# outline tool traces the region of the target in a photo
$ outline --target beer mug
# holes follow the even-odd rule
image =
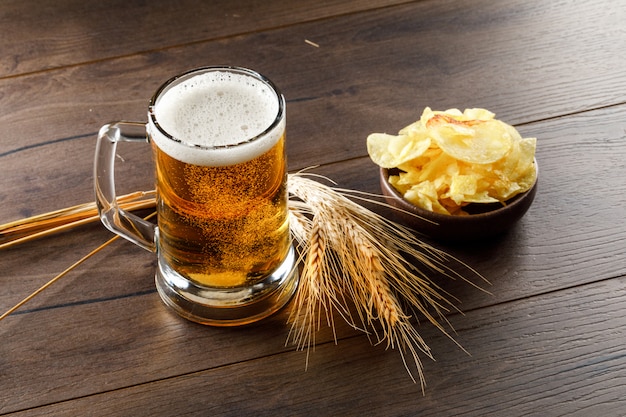
[[[157,264],[155,279],[157,291],[165,304],[187,319],[208,325],[231,326],[250,323],[271,315],[285,305],[296,290],[298,279],[296,260],[289,230],[286,151],[285,146],[285,99],[270,80],[251,70],[234,67],[204,67],[171,78],[158,89],[149,103],[147,123],[119,122],[102,126],[98,136],[95,160],[95,194],[101,220],[108,229],[148,250],[156,252]],[[114,165],[117,142],[138,142],[151,143],[155,166],[157,225],[119,208],[115,198]]]

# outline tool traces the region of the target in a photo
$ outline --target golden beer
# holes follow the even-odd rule
[[[196,284],[212,287],[234,287],[251,285],[271,274],[284,260],[291,247],[287,208],[285,134],[284,114],[280,108],[281,100],[269,86],[243,75],[216,71],[196,76],[161,92],[152,110],[160,128],[150,130],[155,163],[158,212],[159,253],[170,269]]]
[[[284,259],[290,246],[287,205],[286,176],[284,134],[267,152],[248,161],[226,166],[206,166],[190,164],[177,160],[153,145],[156,167],[159,214],[158,221],[160,250],[164,258],[177,272],[200,284],[221,287],[229,287],[251,284],[274,270]]]

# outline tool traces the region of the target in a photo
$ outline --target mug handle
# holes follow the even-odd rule
[[[98,135],[96,147],[94,169],[94,185],[96,201],[101,221],[108,229],[147,250],[156,252],[156,225],[122,209],[118,205],[116,196],[114,176],[114,166],[117,142],[148,142],[145,123],[137,122],[117,122],[102,126]]]

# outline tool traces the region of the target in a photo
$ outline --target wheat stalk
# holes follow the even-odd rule
[[[324,311],[327,317],[333,315],[329,308],[337,312],[353,327],[375,335],[377,343],[386,343],[387,348],[398,348],[409,375],[413,378],[406,355],[413,359],[422,389],[425,383],[419,352],[433,359],[432,352],[413,325],[414,316],[419,313],[454,341],[447,328],[451,328],[443,315],[456,307],[441,294],[447,295],[428,276],[427,271],[433,271],[452,277],[460,276],[444,263],[452,258],[419,240],[414,232],[367,209],[350,199],[343,190],[331,187],[311,179],[309,174],[298,173],[289,175],[289,192],[301,202],[300,207],[306,207],[306,213],[301,210],[291,217],[295,239],[308,254],[301,276],[301,286],[290,315],[292,326],[290,338],[301,350],[315,345],[311,333],[319,329],[320,319],[313,317]],[[357,312],[351,314],[351,308]]]
[[[96,202],[82,204],[19,220],[0,225],[0,249],[2,249],[69,229],[95,221],[99,219]],[[130,211],[155,207],[155,190],[135,192],[121,196],[117,200],[120,208]]]

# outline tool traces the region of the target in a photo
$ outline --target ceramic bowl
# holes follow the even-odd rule
[[[484,204],[478,203],[468,205],[464,209],[470,215],[460,216],[435,213],[419,207],[406,200],[388,181],[389,174],[394,175],[394,170],[380,168],[380,182],[382,191],[387,203],[398,209],[393,211],[394,220],[407,226],[418,232],[440,241],[458,242],[484,240],[504,233],[516,224],[528,210],[534,199],[537,189],[537,179],[529,190],[513,197],[503,205],[499,203]],[[534,166],[538,169],[537,160]]]

